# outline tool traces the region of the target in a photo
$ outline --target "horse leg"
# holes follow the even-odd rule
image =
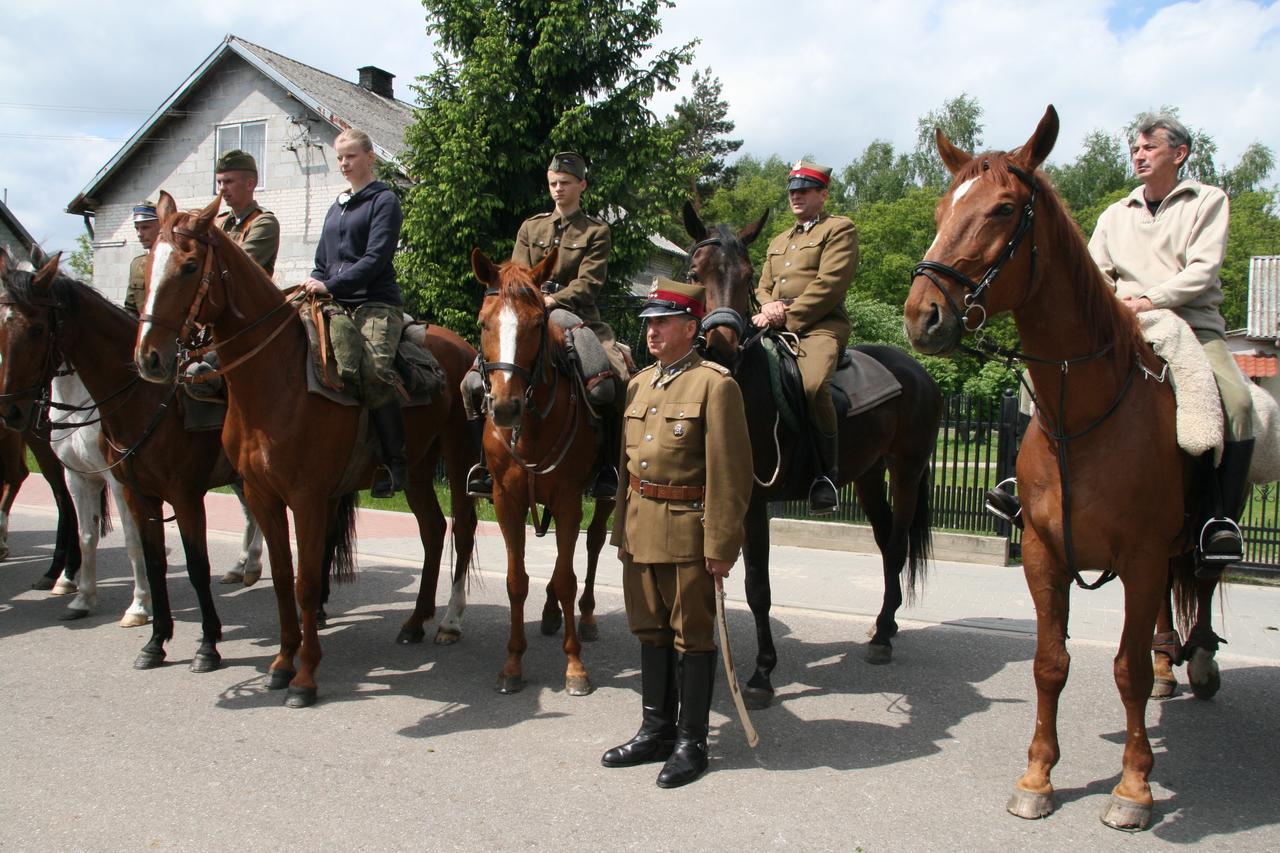
[[[151,590],[147,575],[142,544],[138,528],[133,515],[126,506],[123,488],[114,478],[108,478],[107,482],[116,505],[128,558],[132,569],[134,580],[134,589],[132,602],[119,623],[119,627],[138,627],[146,624],[152,612]]]
[[[148,583],[152,594],[153,606],[152,635],[133,663],[134,669],[148,669],[160,666],[167,655],[163,644],[173,637],[173,621],[167,585],[167,561],[162,517],[163,505],[160,501],[141,497],[130,488],[124,487],[126,505],[138,529]]]
[[[589,526],[586,540],[587,556],[587,571],[579,604],[580,613],[579,626],[579,637],[583,642],[593,641],[598,638],[598,627],[595,615],[596,603],[594,589],[600,554],[605,544],[609,530],[609,520],[614,511],[616,501],[597,500],[592,521]]]
[[[864,660],[871,664],[888,664],[892,658],[891,638],[897,635],[898,627],[894,617],[903,600],[900,578],[900,572],[906,556],[905,524],[899,525],[899,506],[890,507],[885,491],[883,464],[877,464],[864,476],[855,481],[855,490],[859,501],[870,522],[876,542],[882,556],[884,591],[881,610],[878,614]],[[895,493],[895,500],[901,497]]]
[[[79,547],[82,559],[80,570],[77,577],[76,593],[65,612],[59,618],[62,622],[86,618],[97,603],[98,593],[96,574],[96,556],[101,520],[101,500],[103,484],[99,478],[70,472],[69,485],[79,525]]]
[[[524,519],[528,509],[524,501],[515,497],[498,483],[496,471],[494,499],[495,512],[504,536],[508,558],[507,585],[510,607],[510,629],[507,661],[494,687],[495,691],[502,694],[515,694],[523,688],[522,669],[522,657],[528,645],[524,629],[524,606],[528,595],[529,580],[525,567],[525,534]]]
[[[65,494],[65,502],[74,509],[69,516],[73,519],[70,523],[74,526],[75,552],[78,557],[74,570],[68,565],[66,571],[57,576],[50,590],[52,596],[70,595],[76,593],[79,587],[81,572],[84,562],[84,555],[82,549],[83,524],[79,518],[82,497],[77,494],[76,488],[68,484],[67,474],[59,463],[59,471],[62,475],[62,489]],[[77,481],[78,475],[70,474],[70,480],[73,485]],[[60,518],[59,535],[63,534]],[[86,616],[88,608],[82,608]],[[6,494],[10,491],[6,485]]]
[[[10,512],[19,490],[29,473],[25,458],[25,445],[21,434],[6,430],[3,439],[5,450],[0,465],[3,469],[4,488],[0,494],[0,560],[7,559],[10,552],[8,540],[10,521]]]
[[[425,637],[425,623],[434,618],[436,609],[435,601],[444,542],[447,526],[432,484],[429,480],[423,485],[418,479],[412,479],[406,491],[406,498],[418,522],[420,538],[424,551],[421,582],[413,611],[403,625],[396,639],[397,644],[420,644]]]
[[[1176,694],[1177,680],[1173,667],[1181,662],[1181,642],[1174,624],[1172,602],[1173,578],[1173,562],[1183,558],[1175,557],[1171,559],[1170,574],[1157,616],[1152,646],[1153,687],[1151,697],[1158,700],[1170,698]]]
[[[245,586],[252,586],[261,579],[262,566],[263,536],[245,500],[243,481],[238,479],[231,483],[231,487],[239,500],[245,519],[245,525],[240,552],[236,566],[225,573],[219,582],[226,584],[241,583]]]
[[[466,494],[466,472],[470,469],[473,449],[470,441],[450,441],[447,433],[443,445],[450,485],[454,560],[449,602],[440,623],[435,642],[444,645],[458,642],[461,637],[461,621],[466,609],[466,595],[467,575],[474,553],[477,518],[475,510],[475,499]]]
[[[775,695],[770,676],[778,660],[769,622],[769,614],[771,607],[771,592],[769,576],[769,551],[768,504],[762,500],[752,499],[745,518],[745,537],[743,547],[746,597],[755,622],[758,648],[755,670],[742,692],[749,708],[758,709],[768,707]]]
[[[284,501],[277,496],[255,489],[246,481],[245,488],[246,503],[261,529],[272,568],[272,582],[276,597],[280,631],[280,650],[269,666],[268,690],[285,689],[296,675],[295,662],[302,640],[294,587],[293,558]]]
[[[216,645],[222,638],[222,625],[217,613],[211,586],[211,572],[207,548],[206,515],[202,492],[194,495],[184,495],[172,503],[179,528],[187,564],[188,578],[195,592],[201,612],[201,641],[190,665],[191,673],[202,673],[214,671],[220,667],[221,658]]]
[[[1187,663],[1187,672],[1189,684],[1196,698],[1207,700],[1213,697],[1219,690],[1221,683],[1219,667],[1215,657],[1221,639],[1212,628],[1212,601],[1220,579],[1196,578],[1196,620],[1184,645],[1183,658]]]
[[[1154,761],[1145,723],[1145,711],[1153,684],[1153,671],[1149,663],[1149,648],[1161,602],[1161,594],[1167,587],[1168,559],[1157,556],[1142,563],[1134,560],[1122,576],[1125,587],[1125,621],[1120,644],[1113,666],[1115,681],[1125,707],[1126,717],[1126,742],[1122,762],[1122,776],[1101,816],[1103,824],[1129,832],[1145,829],[1149,822],[1153,800],[1148,780]]]
[[[80,558],[74,506],[66,484],[63,466],[47,442],[31,438],[28,444],[41,469],[42,474],[50,488],[58,509],[58,518],[54,552],[49,569],[39,580],[32,584],[32,588],[38,590],[52,590],[55,586],[55,582],[65,574],[69,581],[74,578],[79,569]]]
[[[297,609],[291,614],[294,624],[298,623],[300,613],[302,643],[299,653],[299,668],[289,685],[285,706],[293,708],[309,707],[316,702],[318,687],[315,676],[322,658],[318,629],[318,609],[320,604],[326,533],[329,527],[329,519],[334,515],[332,506],[335,502],[330,500],[320,507],[310,506],[294,507],[295,536],[298,550],[297,587]],[[273,575],[276,563],[272,555]]]
[[[540,632],[546,636],[553,636],[558,632],[563,623],[563,617],[557,597],[553,578],[547,582],[546,591],[546,597],[540,623]]]
[[[566,496],[562,494],[558,497],[559,505],[555,514],[557,547],[557,558],[552,580],[561,610],[566,614],[564,648],[567,658],[565,689],[568,695],[583,696],[590,694],[593,689],[581,658],[582,643],[573,616],[575,599],[577,595],[577,584],[573,566],[574,557],[582,516],[582,505],[580,496],[573,494]]]
[[[1054,810],[1051,772],[1060,757],[1057,723],[1060,694],[1067,681],[1070,659],[1065,643],[1069,611],[1069,577],[1064,568],[1052,560],[1029,525],[1024,545],[1024,574],[1035,606],[1037,621],[1037,645],[1034,661],[1034,677],[1037,694],[1036,724],[1034,735],[1028,750],[1028,768],[1016,783],[1014,792],[1006,807],[1011,814],[1028,819],[1045,817]]]

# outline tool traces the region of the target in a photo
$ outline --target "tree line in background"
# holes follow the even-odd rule
[[[418,114],[405,139],[410,151],[402,164],[413,182],[402,190],[405,216],[399,265],[409,310],[466,333],[473,329],[481,292],[470,272],[470,251],[477,246],[497,260],[507,259],[521,221],[548,208],[544,175],[551,152],[577,149],[590,163],[585,209],[610,221],[614,245],[606,293],[628,292],[630,278],[645,266],[654,233],[686,246],[679,210],[690,199],[705,221],[743,225],[770,211],[769,226],[751,251],[758,267],[769,239],[792,225],[785,186],[792,159],[746,155],[728,163],[743,141],[728,139],[735,128],[711,68],[692,73],[692,91],[668,117],[658,117],[647,106],[656,93],[673,90],[692,61],[697,41],[649,56],[667,0],[501,0],[483,5],[466,0],[425,0],[428,32],[437,39],[436,71],[418,80]],[[912,269],[934,239],[934,207],[951,181],[934,148],[935,126],[963,150],[976,152],[983,148],[983,109],[976,99],[963,93],[918,118],[915,149],[903,152],[879,138],[833,176],[827,211],[851,216],[859,227],[860,267],[847,301],[856,343],[888,343],[908,349],[900,320]],[[1270,148],[1254,142],[1232,168],[1216,162],[1217,147],[1209,133],[1196,129],[1187,174],[1226,190],[1232,202],[1222,310],[1229,329],[1243,326],[1247,300],[1248,258],[1255,254],[1280,254],[1277,189],[1263,186],[1276,162]],[[1139,185],[1131,169],[1127,137],[1132,125],[1118,132],[1093,130],[1073,163],[1045,167],[1087,240],[1101,211]],[[1013,384],[1002,368],[959,356],[949,359],[920,357],[945,390],[994,395]],[[1015,338],[1010,317],[989,325],[989,335],[1007,344]]]

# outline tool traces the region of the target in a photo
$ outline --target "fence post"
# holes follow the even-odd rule
[[[1019,418],[1018,396],[1005,395],[1001,398],[1000,405],[996,460],[996,477],[997,483],[1015,475],[1018,448]],[[1011,539],[1012,525],[1002,519],[996,518],[995,529],[998,534]]]

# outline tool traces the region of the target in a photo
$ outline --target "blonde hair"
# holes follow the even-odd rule
[[[373,145],[370,136],[363,130],[356,128],[348,128],[340,133],[335,140],[334,144],[335,148],[340,144],[347,141],[353,141],[359,144],[362,150],[367,153],[373,152]]]

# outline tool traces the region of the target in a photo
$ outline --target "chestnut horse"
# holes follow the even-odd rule
[[[10,552],[8,541],[10,512],[21,486],[30,473],[26,461],[26,447],[22,433],[0,427],[0,479],[3,483],[0,493],[0,560],[7,559]]]
[[[508,551],[507,583],[511,612],[508,660],[495,685],[496,692],[508,694],[522,690],[522,656],[528,646],[524,631],[524,606],[530,581],[524,567],[525,517],[541,503],[547,516],[538,533],[554,518],[558,554],[543,616],[543,633],[555,633],[562,610],[565,628],[564,649],[568,659],[565,688],[569,695],[586,695],[593,689],[581,660],[581,638],[595,639],[594,581],[598,557],[616,500],[597,500],[587,539],[588,567],[581,604],[581,637],[572,617],[577,584],[572,564],[582,516],[582,494],[595,481],[596,429],[589,423],[586,403],[567,357],[564,331],[551,320],[537,283],[549,280],[559,251],[555,249],[532,270],[514,262],[496,266],[478,249],[472,252],[473,273],[486,288],[479,315],[483,375],[486,386],[489,417],[484,438],[485,454],[494,477],[494,507]]]
[[[706,285],[705,355],[733,370],[745,401],[752,446],[755,483],[745,523],[746,537],[743,548],[746,596],[755,620],[758,646],[756,670],[743,692],[756,707],[767,706],[775,693],[769,678],[777,660],[769,622],[770,605],[768,504],[773,501],[806,499],[809,485],[806,443],[782,422],[770,386],[770,369],[758,329],[752,327],[754,275],[746,247],[760,234],[768,214],[737,233],[722,224],[712,233],[687,203],[684,210],[686,230],[697,243],[690,251],[689,279]],[[928,559],[931,531],[931,463],[943,407],[942,395],[935,381],[913,357],[891,346],[858,347],[889,370],[902,385],[902,393],[858,415],[841,419],[839,434],[838,487],[853,483],[859,501],[870,520],[883,560],[884,598],[867,651],[866,662],[883,665],[892,659],[891,637],[897,633],[896,612],[903,602],[902,570],[907,567],[907,589],[912,593],[923,576]],[[886,470],[889,476],[890,507],[885,488]]]
[[[1131,831],[1147,826],[1153,800],[1148,779],[1154,762],[1143,715],[1154,683],[1150,649],[1158,612],[1168,600],[1171,579],[1180,604],[1212,590],[1213,580],[1196,584],[1189,561],[1180,557],[1189,547],[1184,518],[1194,461],[1177,446],[1173,392],[1129,309],[1123,306],[1091,258],[1081,234],[1039,167],[1052,150],[1059,128],[1057,113],[1050,106],[1033,135],[1019,150],[969,156],[937,132],[938,151],[955,180],[936,208],[937,237],[916,272],[905,308],[906,329],[914,346],[923,353],[946,354],[958,348],[965,333],[980,333],[987,317],[1011,311],[1035,390],[1039,428],[1027,432],[1016,466],[1025,522],[1023,568],[1035,606],[1038,626],[1034,671],[1037,694],[1036,723],[1025,774],[1018,780],[1007,809],[1022,818],[1042,817],[1053,811],[1051,772],[1060,755],[1057,727],[1059,697],[1067,679],[1070,656],[1066,647],[1070,586],[1084,568],[1114,573],[1125,586],[1125,617],[1113,674],[1127,715],[1122,775],[1102,815],[1104,824]]]
[[[230,236],[212,224],[221,204],[220,196],[199,213],[178,212],[172,197],[162,191],[157,210],[162,226],[150,259],[146,321],[139,325],[134,359],[143,378],[155,383],[173,383],[178,363],[177,331],[186,347],[197,329],[208,328],[225,372],[229,409],[221,438],[243,479],[246,499],[266,538],[280,619],[281,649],[270,667],[269,689],[288,688],[286,706],[311,706],[317,698],[316,672],[322,656],[316,614],[321,598],[325,562],[335,556],[339,580],[352,572],[353,494],[337,495],[360,434],[361,410],[308,392],[306,371],[311,369],[306,332],[294,306]],[[420,594],[400,636],[414,642],[423,636],[423,623],[434,616],[436,587],[447,525],[434,490],[434,475],[442,450],[450,477],[456,557],[454,579],[455,609],[472,555],[476,521],[473,502],[465,493],[465,475],[476,454],[461,409],[459,386],[476,352],[453,332],[432,325],[427,343],[446,373],[446,391],[428,404],[405,409],[410,469],[406,497],[417,518],[425,554]],[[298,552],[296,596],[287,510],[292,510]],[[369,488],[375,468],[371,460],[357,487]]]

